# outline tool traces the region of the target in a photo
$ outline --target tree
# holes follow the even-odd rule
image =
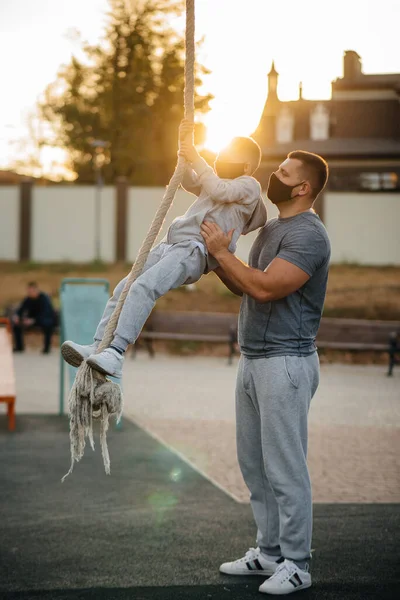
[[[55,134],[53,144],[66,149],[70,157],[71,167],[81,182],[93,182],[94,139],[107,140],[108,146],[105,152],[103,173],[106,182],[113,182],[119,176],[124,175],[134,184],[166,184],[176,159],[178,125],[183,115],[184,64],[184,43],[182,37],[168,25],[169,19],[182,13],[182,3],[169,0],[110,0],[111,9],[103,42],[98,45],[84,47],[87,60],[81,61],[74,57],[69,65],[60,72],[56,81],[48,87],[40,107],[43,118],[50,123]],[[212,96],[196,94],[195,102],[197,111],[204,112],[209,110],[208,104]],[[197,66],[196,87],[202,85],[201,76],[208,72],[204,67]]]

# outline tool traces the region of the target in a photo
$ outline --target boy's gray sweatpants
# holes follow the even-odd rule
[[[237,378],[236,399],[237,442],[238,458],[243,477],[250,491],[251,504],[257,528],[257,544],[264,555],[283,556],[297,563],[300,568],[304,568],[310,556],[312,529],[312,504],[311,487],[307,464],[307,419],[310,402],[319,384],[319,360],[316,352],[306,357],[288,356],[254,359],[241,357]]]
[[[169,291],[182,285],[198,281],[206,268],[206,254],[203,246],[197,242],[191,240],[171,245],[172,244],[161,243],[152,250],[149,255],[142,273],[131,286],[123,306],[112,343],[122,350],[126,350],[128,344],[135,342],[152,310],[157,299]],[[112,296],[108,302],[93,339],[101,341],[106,326],[125,284],[127,278],[124,278],[116,287]]]

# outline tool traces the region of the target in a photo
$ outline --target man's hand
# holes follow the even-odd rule
[[[228,249],[231,242],[234,231],[234,229],[230,230],[226,235],[217,224],[208,221],[204,221],[201,226],[201,234],[206,244],[209,253],[218,260],[218,255],[223,254],[230,251]]]
[[[24,318],[23,320],[23,324],[28,327],[33,325],[35,322],[35,320],[31,318]]]
[[[12,322],[17,325],[21,324],[20,323],[20,317],[17,315],[13,315],[12,318]]]

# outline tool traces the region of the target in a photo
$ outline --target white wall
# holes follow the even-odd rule
[[[160,187],[130,187],[128,197],[127,224],[127,257],[128,261],[134,261],[162,199],[165,189]],[[158,238],[159,242],[164,236],[169,226],[174,218],[185,213],[190,204],[194,201],[195,197],[183,190],[178,190],[172,206],[169,211],[165,220],[161,233]]]
[[[94,186],[77,186],[32,187],[32,220],[31,257],[32,261],[47,262],[69,261],[74,262],[89,262],[95,260],[96,256],[95,238],[96,220],[96,192]],[[111,186],[102,188],[100,208],[100,259],[111,263],[115,258],[115,189]]]
[[[326,192],[325,197],[324,220],[331,239],[333,263],[349,262],[367,265],[400,265],[400,193],[340,193]],[[32,260],[40,262],[70,261],[75,262],[89,262],[95,260],[95,188],[91,186],[69,186],[33,187],[31,255]],[[128,192],[127,225],[127,261],[133,262],[163,196],[164,188],[131,187]],[[19,236],[19,186],[0,186],[0,260],[18,260]],[[107,185],[102,191],[100,218],[101,230],[101,259],[107,262],[115,261],[115,188]],[[184,213],[193,201],[195,197],[180,189],[168,215],[159,239],[164,235],[168,226],[175,217]],[[256,233],[240,237],[237,253],[242,260],[246,261]],[[277,215],[276,207],[266,200],[269,219]]]
[[[348,262],[369,265],[400,265],[400,193],[363,193],[329,192],[325,194],[324,207],[324,220],[330,237],[332,248],[332,263]]]
[[[19,252],[19,186],[0,186],[0,260],[8,260],[13,261],[18,260]]]
[[[128,260],[133,262],[138,253],[139,249],[164,194],[164,188],[145,188],[131,187],[129,191],[128,202],[127,247],[127,252]],[[161,233],[158,239],[159,242],[164,236],[173,219],[186,212],[191,203],[195,200],[195,196],[183,190],[179,190],[176,196],[173,204],[167,216]],[[245,236],[242,236],[239,240],[237,248],[237,254],[242,260],[247,261],[250,249],[258,232],[253,232]],[[276,216],[277,212],[276,207],[266,200],[267,208],[269,217]]]

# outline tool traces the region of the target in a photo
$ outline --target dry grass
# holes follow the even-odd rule
[[[400,320],[400,267],[364,267],[348,265],[331,267],[324,316],[393,320]],[[1,285],[0,290],[0,312],[10,305],[19,302],[25,292],[27,283],[33,280],[37,281],[42,289],[51,295],[56,306],[58,306],[58,290],[63,277],[99,277],[108,279],[112,289],[131,267],[123,264],[109,265],[97,264],[83,265],[18,263],[0,262]],[[183,310],[225,312],[238,312],[240,304],[240,299],[231,294],[212,273],[202,278],[193,291],[184,287],[169,293],[158,301],[157,308],[164,310]]]
[[[400,267],[364,267],[348,265],[331,266],[324,316],[391,320],[400,320]]]

